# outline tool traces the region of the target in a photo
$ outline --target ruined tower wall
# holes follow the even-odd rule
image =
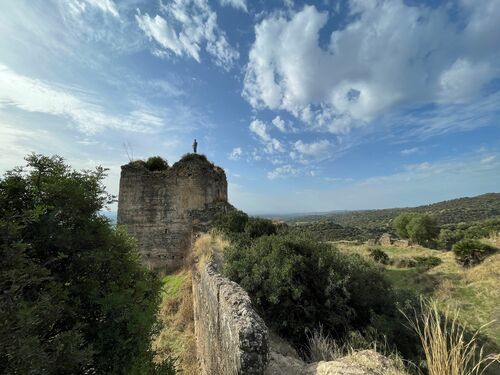
[[[135,162],[122,166],[118,207],[118,224],[124,225],[132,236],[136,238],[139,250],[145,263],[148,267],[161,273],[171,272],[182,266],[191,246],[194,223],[197,230],[205,229],[208,223],[217,213],[230,207],[227,201],[227,183],[224,171],[220,168],[215,166],[199,155],[191,155],[187,160],[183,159],[164,171],[149,171],[141,162]]]

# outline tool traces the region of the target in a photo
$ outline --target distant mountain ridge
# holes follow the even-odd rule
[[[438,220],[439,224],[451,224],[463,222],[468,222],[500,217],[500,193],[489,193],[473,197],[464,197],[416,207],[394,208],[387,209],[365,210],[334,212],[319,214],[298,216],[291,218],[282,218],[290,224],[296,224],[322,221],[326,221],[346,227],[371,228],[379,228],[389,227],[392,220],[398,215],[403,212],[415,212],[432,214]]]

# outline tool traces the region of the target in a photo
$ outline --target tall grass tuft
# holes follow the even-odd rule
[[[425,355],[429,375],[482,375],[489,366],[496,362],[500,362],[500,354],[493,354],[485,355],[484,348],[478,342],[480,332],[486,325],[481,326],[469,339],[466,334],[466,327],[459,324],[458,316],[459,310],[455,308],[447,310],[443,314],[439,312],[436,301],[421,299],[421,313],[415,312],[414,316],[409,316],[401,311],[409,323],[410,327],[416,332],[420,339]]]
[[[390,351],[386,342],[380,343],[375,340],[369,341],[364,338],[358,333],[354,332],[350,335],[340,344],[328,334],[324,332],[323,328],[320,324],[319,328],[312,331],[307,330],[306,335],[307,341],[306,348],[306,355],[309,362],[330,361],[334,361],[353,354],[359,351],[369,349],[386,356],[391,361],[391,367],[384,373],[387,375],[406,375],[412,373],[411,369],[415,369],[415,365],[405,360],[396,351]]]
[[[345,355],[349,352],[347,344],[341,346],[329,335],[324,333],[322,325],[319,328],[312,331],[306,330],[307,346],[306,348],[308,360],[311,362],[326,361],[333,361]]]

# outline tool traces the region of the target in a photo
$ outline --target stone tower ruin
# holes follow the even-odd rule
[[[141,255],[145,264],[151,269],[163,274],[174,271],[184,264],[184,260],[190,251],[193,234],[200,231],[206,231],[215,215],[233,209],[227,199],[227,182],[224,170],[208,161],[204,155],[188,154],[172,166],[160,171],[149,171],[144,161],[134,161],[121,167],[121,173],[118,206],[118,224],[124,225],[130,234],[136,238]]]

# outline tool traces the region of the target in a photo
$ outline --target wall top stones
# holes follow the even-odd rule
[[[222,276],[219,272],[219,267],[215,253],[213,258],[194,267],[193,280],[193,291],[195,326],[195,331],[197,342],[198,356],[203,374],[236,375],[263,374],[269,360],[269,349],[268,330],[263,320],[253,309],[248,294],[236,283]]]

